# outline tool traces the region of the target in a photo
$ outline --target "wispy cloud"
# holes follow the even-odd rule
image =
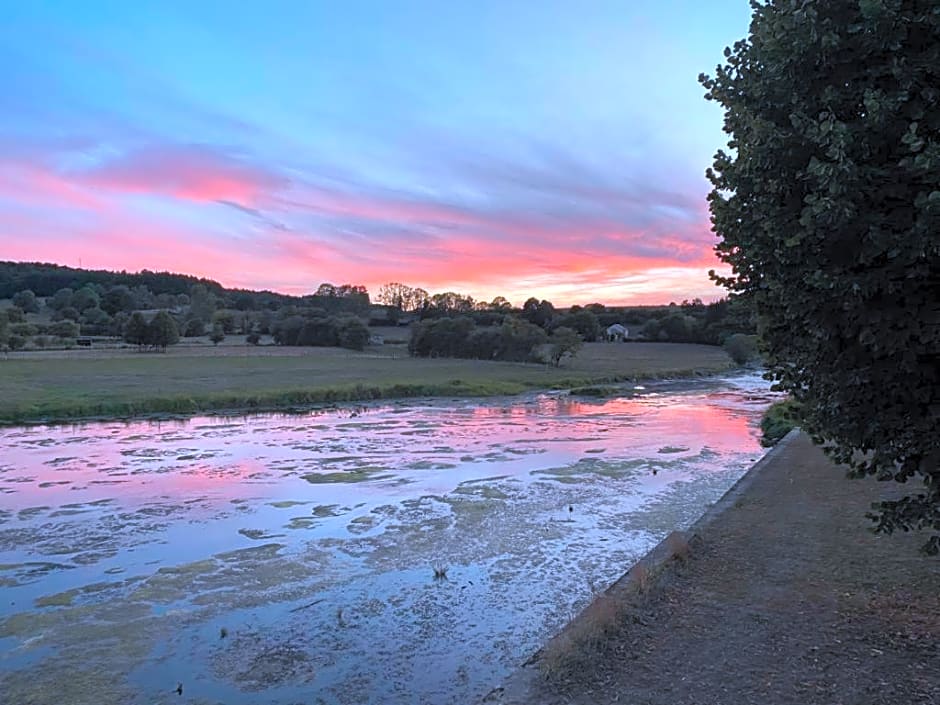
[[[483,298],[530,289],[537,296],[554,292],[565,299],[664,300],[717,294],[704,273],[716,264],[704,198],[703,164],[692,163],[655,129],[658,111],[675,110],[664,88],[655,88],[656,102],[608,91],[646,89],[648,81],[618,75],[622,44],[602,22],[563,37],[571,48],[596,46],[593,37],[603,36],[603,63],[573,67],[570,76],[538,76],[539,66],[564,68],[549,47],[514,36],[494,37],[486,67],[506,66],[505,75],[481,74],[460,50],[476,56],[477,45],[459,36],[429,42],[437,61],[400,56],[400,37],[364,31],[353,17],[333,17],[350,32],[350,47],[285,40],[265,53],[251,52],[255,28],[246,17],[272,31],[284,22],[250,13],[227,18],[218,37],[173,21],[155,29],[159,42],[140,34],[140,46],[89,22],[78,35],[70,22],[23,7],[29,22],[9,23],[0,57],[11,76],[0,100],[0,240],[5,258],[50,259],[123,268],[166,268],[212,276],[226,283],[301,292],[328,278],[376,286],[391,279],[431,288],[458,288]],[[587,19],[554,11],[536,19],[555,28]],[[154,26],[129,5],[121,14],[132,26]],[[21,38],[40,31],[46,53]],[[513,13],[513,23],[536,21],[524,12]],[[396,31],[410,33],[416,28],[403,23]]]

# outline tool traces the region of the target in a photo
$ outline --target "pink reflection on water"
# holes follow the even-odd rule
[[[383,406],[290,416],[278,415],[248,417],[243,419],[199,417],[184,421],[95,424],[76,427],[36,427],[0,433],[0,509],[16,511],[30,507],[67,505],[107,499],[133,507],[149,501],[189,502],[200,498],[218,504],[244,499],[301,498],[311,501],[336,501],[339,487],[313,487],[299,479],[308,473],[334,475],[366,466],[387,480],[390,476],[445,493],[461,481],[498,473],[521,477],[536,469],[579,459],[586,451],[608,460],[660,457],[664,454],[737,453],[756,450],[754,421],[759,413],[734,392],[711,391],[707,393],[666,394],[596,400],[546,395],[510,402]],[[356,494],[367,492],[377,481],[357,485]],[[353,494],[347,486],[342,497]]]

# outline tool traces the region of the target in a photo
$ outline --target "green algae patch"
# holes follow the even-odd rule
[[[308,473],[301,476],[303,479],[312,484],[345,483],[355,483],[373,480],[387,479],[395,476],[387,473],[381,475],[381,471],[366,469],[359,469],[355,470],[350,470],[325,473]]]
[[[285,536],[282,534],[273,534],[266,530],[262,529],[244,529],[239,529],[238,533],[252,540],[265,540]]]
[[[302,506],[310,503],[305,501],[285,500],[278,501],[270,502],[269,501],[268,505],[280,509],[289,508],[297,506]]]
[[[339,505],[335,504],[329,505],[318,505],[312,510],[312,514],[316,517],[321,518],[325,518],[339,516],[346,512],[339,508]]]
[[[491,485],[482,485],[476,484],[472,485],[464,484],[455,489],[455,494],[465,495],[475,497],[482,499],[499,500],[507,500],[511,496],[498,488]]]
[[[34,605],[38,608],[51,607],[64,607],[71,606],[75,597],[81,592],[77,588],[59,593],[38,598],[34,601]]]

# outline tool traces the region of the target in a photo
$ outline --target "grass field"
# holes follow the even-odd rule
[[[478,396],[519,393],[531,389],[564,388],[638,378],[677,376],[721,371],[733,365],[721,348],[678,344],[586,344],[576,359],[558,368],[535,364],[449,359],[418,359],[407,357],[402,346],[379,346],[359,353],[333,348],[234,347],[172,348],[165,354],[118,350],[84,350],[16,353],[0,358],[0,423],[59,421],[87,417],[121,417],[165,413],[189,413],[213,410],[259,410],[296,407],[316,403],[419,396]]]

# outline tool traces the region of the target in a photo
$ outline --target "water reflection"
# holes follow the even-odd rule
[[[120,620],[147,629],[147,647],[131,632],[97,643],[99,669],[116,673],[157,703],[156,681],[184,671],[208,701],[253,702],[237,672],[243,661],[207,647],[220,618],[238,635],[247,658],[276,646],[310,664],[323,701],[332,702],[355,681],[360,702],[462,702],[486,689],[590,595],[589,583],[602,586],[670,529],[689,523],[757,458],[756,421],[771,398],[762,379],[754,377],[622,389],[621,395],[596,401],[555,394],[512,399],[390,403],[296,414],[8,429],[0,431],[0,581],[9,599],[0,604],[0,639],[10,639],[10,662],[0,658],[0,669],[27,688],[22,650],[54,645],[56,654],[42,659],[50,678],[80,651],[80,624],[103,619],[104,610],[129,610]],[[266,700],[287,703],[310,694],[295,682],[306,668],[292,667],[267,681]],[[289,644],[271,645],[271,634],[314,629],[331,639],[298,636]],[[451,565],[448,584],[428,582],[429,565],[442,560]],[[446,615],[461,635],[459,646],[447,633],[427,632]],[[127,662],[117,654],[150,649],[153,639],[161,645],[150,656]],[[248,630],[235,631],[236,616],[251,624],[256,646],[246,645]],[[361,625],[361,637],[336,622]],[[402,634],[422,633],[404,645]],[[426,667],[437,661],[448,675]]]

